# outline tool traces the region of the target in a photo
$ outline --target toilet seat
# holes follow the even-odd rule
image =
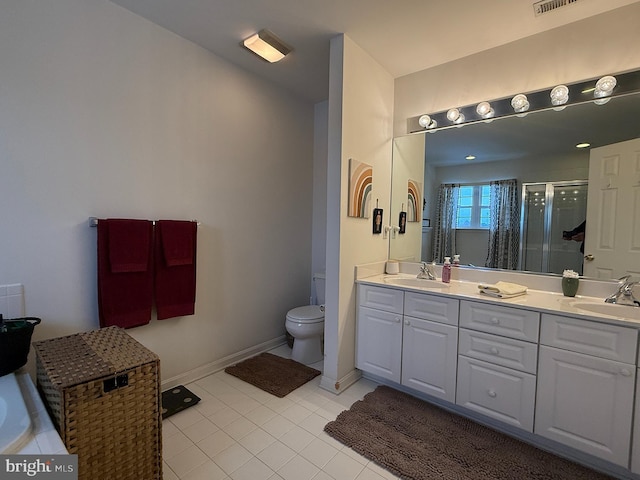
[[[324,320],[324,307],[319,305],[309,305],[295,308],[291,310],[287,314],[287,319],[294,321],[298,323],[316,323]]]

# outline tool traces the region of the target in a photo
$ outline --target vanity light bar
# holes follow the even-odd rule
[[[525,115],[530,112],[553,108],[560,109],[567,105],[591,102],[602,104],[606,103],[610,98],[640,92],[640,70],[612,75],[603,76],[576,83],[557,86],[533,92],[522,93],[489,102],[480,102],[476,104],[453,108],[443,111],[407,118],[407,133],[414,133],[427,131],[431,132],[441,129],[482,121],[486,122],[496,118],[517,115]],[[607,90],[600,89],[595,85],[606,85]],[[487,115],[487,107],[492,111],[491,116]]]

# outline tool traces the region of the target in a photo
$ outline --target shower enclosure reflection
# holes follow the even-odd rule
[[[561,274],[566,269],[571,269],[583,275],[583,253],[581,249],[582,242],[563,238],[563,231],[572,230],[585,221],[587,206],[587,181],[576,181],[578,182],[536,183],[523,184],[522,191],[520,259],[519,270]]]

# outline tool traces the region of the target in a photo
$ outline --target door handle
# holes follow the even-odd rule
[[[588,261],[593,261],[595,257],[591,254],[588,254],[584,256],[584,259]]]

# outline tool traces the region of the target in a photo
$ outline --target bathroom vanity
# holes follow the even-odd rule
[[[640,386],[635,386],[638,375],[638,330],[640,326],[640,307],[602,306],[604,297],[565,297],[559,293],[529,289],[526,295],[507,299],[498,299],[481,294],[474,281],[453,281],[448,285],[428,280],[418,281],[413,274],[387,275],[379,274],[357,279],[356,366],[364,375],[408,392],[538,446],[622,478],[639,478],[640,469]]]

